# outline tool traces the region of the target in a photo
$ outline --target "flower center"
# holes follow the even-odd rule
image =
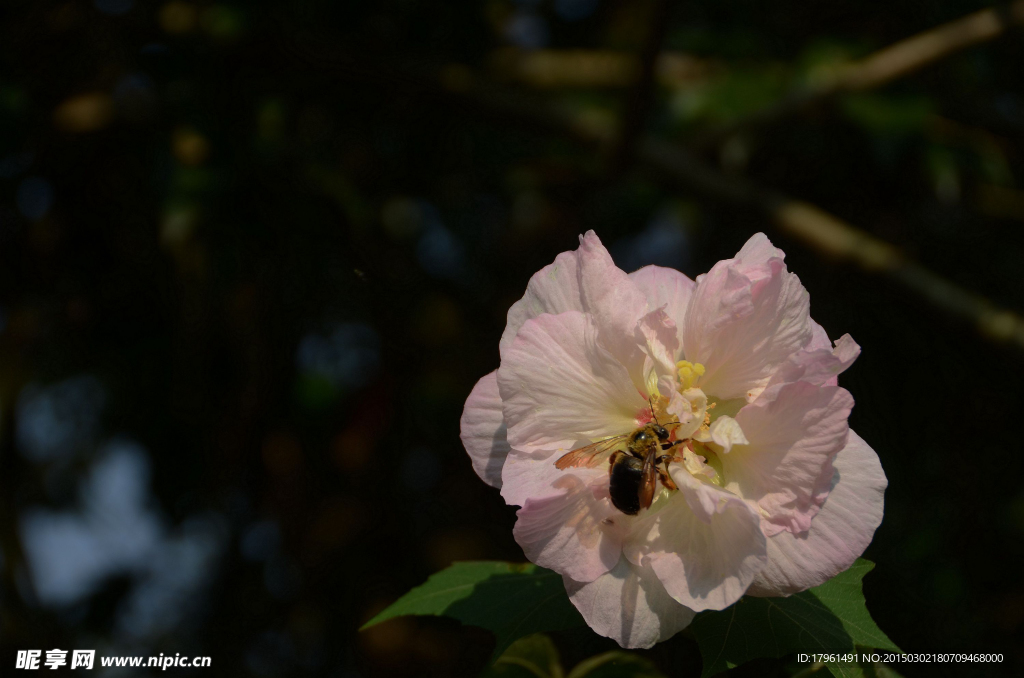
[[[696,384],[706,372],[705,366],[699,363],[682,360],[676,363],[678,378],[678,391],[689,405],[690,415],[676,431],[676,440],[686,440],[676,458],[691,475],[705,482],[721,486],[724,482],[721,462],[715,450],[707,444],[713,440],[710,428],[715,416],[711,413],[719,403],[716,399],[709,398]]]
[[[705,367],[700,363],[693,363],[683,360],[676,363],[676,367],[678,371],[679,383],[679,389],[682,391],[693,387],[699,379],[705,372]]]

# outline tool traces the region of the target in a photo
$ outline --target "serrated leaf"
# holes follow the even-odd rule
[[[652,662],[638,655],[616,650],[591,657],[579,663],[569,674],[568,678],[665,678]]]
[[[458,562],[431,576],[426,583],[413,589],[364,625],[361,630],[398,616],[415,615],[445,616],[454,618],[465,624],[482,627],[495,633],[497,641],[492,661],[501,656],[516,639],[539,632],[561,630],[583,625],[583,619],[568,599],[560,574],[529,564],[516,564],[494,561]]]
[[[900,651],[873,622],[866,608],[861,583],[863,578],[875,565],[861,558],[851,568],[818,587],[786,598],[765,598],[745,597],[726,610],[702,613],[696,617],[690,628],[698,643],[704,662],[702,678],[716,674],[753,659],[764,657],[777,657],[796,652],[808,653],[853,652],[854,645]]]
[[[556,647],[550,638],[543,634],[534,634],[515,641],[494,663],[481,678],[562,678],[564,674]]]

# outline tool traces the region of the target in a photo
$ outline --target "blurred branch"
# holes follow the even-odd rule
[[[774,104],[734,122],[704,134],[697,145],[701,148],[711,147],[742,131],[760,128],[824,102],[838,94],[873,89],[908,75],[966,48],[998,37],[1014,26],[1024,25],[1024,0],[1016,0],[1011,4],[979,11],[905,39],[878,51],[856,62],[837,69],[830,77],[823,78],[812,85],[797,88]]]
[[[918,296],[935,308],[973,327],[986,338],[1024,350],[1024,318],[1012,311],[1000,308],[982,296],[964,289],[908,257],[898,248],[813,205],[762,187],[743,177],[724,173],[690,153],[660,139],[649,137],[637,145],[636,156],[638,161],[706,197],[753,208],[767,215],[782,233],[831,258],[852,263],[868,273],[882,275]],[[530,126],[574,139],[600,151],[615,142],[615,132],[612,126],[599,120],[568,115],[498,92],[485,93],[475,89],[461,93],[472,106],[485,108],[503,117],[511,116]]]
[[[1004,154],[1012,153],[1013,145],[1009,139],[997,135],[983,128],[975,127],[961,123],[939,115],[930,115],[927,121],[925,131],[930,138],[946,144],[958,145],[976,150],[987,149]]]
[[[626,168],[632,159],[635,142],[642,133],[653,102],[657,61],[666,34],[672,7],[672,0],[657,0],[652,9],[648,21],[648,32],[640,54],[640,66],[638,76],[625,97],[616,141],[611,150],[610,163],[611,175],[616,175]]]
[[[628,87],[634,83],[640,70],[640,58],[636,54],[610,50],[540,50],[522,51],[512,47],[495,51],[491,59],[492,69],[497,77],[512,80],[535,88],[546,89],[585,88],[615,88]],[[714,62],[683,53],[663,51],[655,58],[653,72],[657,83],[663,87],[674,89],[705,81],[719,66]]]
[[[982,10],[903,40],[872,54],[845,69],[837,85],[841,90],[856,91],[875,88],[912,73],[932,63],[968,47],[993,39],[1003,34],[1011,26],[1024,24],[1024,1],[1018,0],[1009,5]]]
[[[707,198],[746,206],[766,214],[783,233],[828,256],[855,264],[868,273],[880,274],[918,295],[936,308],[961,321],[969,323],[985,337],[1024,350],[1024,317],[996,306],[983,297],[962,288],[907,257],[899,249],[810,204],[764,188],[743,177],[725,173],[678,146],[653,137],[642,138],[636,148],[636,160]],[[329,70],[333,77],[345,77],[393,97],[395,88],[442,99],[443,103],[520,128],[569,139],[598,153],[606,153],[617,141],[617,130],[607,117],[566,112],[512,89],[482,85],[469,68],[457,64],[432,73],[421,67],[388,69],[378,63],[370,67],[332,47],[321,46],[312,62],[308,42],[295,45],[295,53],[305,57],[307,65]]]
[[[882,275],[918,295],[934,307],[959,320],[967,322],[987,338],[1024,350],[1024,318],[1011,311],[999,308],[982,296],[964,289],[911,259],[896,247],[808,203],[760,187],[744,178],[725,174],[701,162],[689,154],[657,140],[648,140],[640,157],[646,162],[710,197],[746,204],[763,212],[772,219],[781,232],[830,257],[855,264],[868,273]]]
[[[1011,219],[1024,222],[1024,190],[989,184],[979,184],[976,189],[974,202],[977,209],[984,215],[997,219]]]

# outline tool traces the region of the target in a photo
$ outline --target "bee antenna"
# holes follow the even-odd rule
[[[651,410],[651,414],[656,424],[660,426],[660,422],[658,422],[653,404],[650,394],[648,399]]]

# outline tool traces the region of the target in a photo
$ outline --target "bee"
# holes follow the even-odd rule
[[[677,489],[667,470],[667,462],[672,458],[673,454],[660,454],[686,441],[669,441],[670,432],[655,419],[630,433],[612,437],[570,451],[556,461],[556,468],[562,470],[572,467],[595,467],[603,461],[605,453],[615,449],[610,458],[609,474],[610,478],[609,492],[612,503],[617,509],[628,515],[635,515],[652,504],[658,479],[670,490]],[[615,448],[624,445],[625,450]]]

